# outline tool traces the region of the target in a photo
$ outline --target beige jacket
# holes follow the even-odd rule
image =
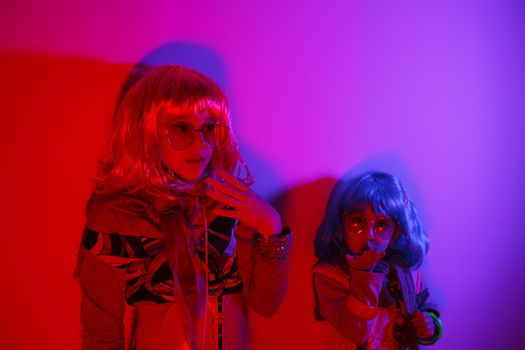
[[[126,302],[126,290],[129,278],[124,270],[111,265],[81,246],[78,257],[77,272],[81,290],[81,306],[82,348],[87,350],[120,349],[134,348],[140,350],[191,349],[184,339],[183,324],[178,314],[177,295],[172,302],[160,304],[150,301],[139,301],[131,308]],[[225,350],[239,350],[248,348],[249,340],[247,313],[250,308],[262,316],[270,317],[278,310],[286,294],[289,262],[271,263],[261,257],[255,247],[254,232],[241,224],[235,228],[236,253],[243,286],[242,292],[223,296],[222,301],[223,315],[223,342]],[[161,228],[170,226],[156,224],[169,219],[170,214],[154,215],[144,201],[126,197],[111,202],[108,206],[106,201],[91,200],[87,210],[87,227],[93,231],[160,238],[165,234]],[[217,311],[218,303],[217,298],[212,297],[208,299],[205,330],[201,319],[197,332],[200,340],[205,333],[205,349],[215,349],[218,334],[217,325],[220,315]]]

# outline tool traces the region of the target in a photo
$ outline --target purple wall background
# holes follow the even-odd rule
[[[2,217],[7,226],[2,266],[15,266],[5,270],[1,295],[8,304],[2,316],[0,347],[25,349],[41,343],[60,348],[75,348],[78,341],[78,288],[69,278],[82,224],[82,210],[89,193],[94,161],[100,154],[113,103],[127,68],[155,51],[157,60],[172,60],[168,54],[217,78],[230,97],[243,152],[258,180],[255,189],[269,199],[285,198],[298,189],[316,187],[319,181],[331,183],[346,172],[373,168],[398,173],[408,188],[408,192],[419,207],[431,237],[431,249],[427,266],[434,293],[443,313],[445,334],[435,349],[473,349],[516,348],[523,335],[523,231],[520,225],[523,215],[524,176],[525,58],[525,5],[519,1],[399,1],[163,1],[94,1],[80,4],[56,0],[41,2],[29,0],[0,4],[0,52],[4,74],[12,70],[33,72],[53,66],[42,78],[20,74],[5,80],[0,99],[7,108],[1,133],[5,168],[1,191],[6,194]],[[296,232],[299,244],[293,256],[296,273],[305,275],[292,277],[291,294],[308,288],[308,267],[311,261],[311,238],[317,222]],[[35,203],[42,207],[37,232],[24,222],[27,211],[35,212]],[[46,213],[44,197],[60,197],[59,217]],[[287,207],[286,219],[300,227],[303,206]],[[77,107],[72,101],[62,109],[58,104],[64,92],[85,103]],[[60,245],[34,237],[43,233],[68,238]],[[287,336],[310,341],[298,323]],[[293,307],[284,307],[281,318],[293,320]],[[50,279],[59,287],[39,293]],[[58,174],[42,169],[47,163],[60,168]],[[32,78],[46,99],[36,98]],[[68,213],[68,220],[57,230],[52,227]],[[67,88],[62,86],[66,75],[76,74]],[[87,66],[96,74],[90,77],[77,67]],[[47,126],[47,137],[38,138],[42,124]],[[52,120],[41,120],[38,111],[45,110]],[[59,92],[52,92],[40,84],[44,81]],[[315,203],[317,218],[322,214],[322,206]],[[28,185],[46,185],[30,191]]]

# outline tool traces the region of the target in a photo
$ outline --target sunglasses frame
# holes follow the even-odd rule
[[[182,151],[190,147],[195,141],[197,137],[196,136],[197,132],[200,132],[202,134],[202,138],[206,144],[214,148],[220,148],[226,143],[229,138],[229,127],[224,123],[208,123],[202,124],[200,128],[192,128],[192,134],[189,138],[187,144],[183,147],[177,147],[174,145],[173,138],[169,129],[166,125],[163,129],[166,134],[167,140],[170,145],[174,150],[178,151]],[[214,125],[215,127],[224,128],[224,133],[225,131],[226,136],[222,142],[214,142],[210,143],[207,139],[204,133],[204,128],[208,125]],[[192,125],[191,123],[183,123],[185,124]]]
[[[352,235],[362,234],[366,228],[370,225],[370,221],[368,217],[362,213],[358,211],[342,211],[340,214],[343,227],[344,231]],[[374,217],[373,223],[374,227],[373,226],[374,235],[376,235],[382,239],[389,239],[394,236],[399,225],[397,221],[388,216],[381,214]],[[392,234],[388,236],[384,236],[384,233],[378,231],[375,227],[377,216],[381,216],[387,218],[391,224],[393,224]],[[347,216],[357,215],[357,214],[361,215],[366,221],[365,225],[357,231],[347,229],[346,220]]]

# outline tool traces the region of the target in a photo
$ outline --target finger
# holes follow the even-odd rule
[[[433,319],[425,312],[415,312],[414,314],[415,318],[417,315],[418,321],[419,319],[422,324],[433,324]]]
[[[426,338],[430,338],[433,334],[431,331],[425,328],[415,327],[415,332],[417,337],[425,339]]]
[[[414,319],[413,318],[412,323],[417,332],[421,334],[428,332],[428,328],[426,324],[424,323],[422,319]]]
[[[430,317],[425,317],[424,322],[427,328],[429,329],[433,329],[434,325],[434,322],[432,318]]]
[[[216,192],[212,190],[208,190],[205,192],[207,196],[220,202],[226,205],[234,208],[238,210],[240,210],[244,207],[243,203],[242,203],[235,199],[221,193]]]
[[[346,254],[345,256],[345,260],[348,265],[352,267],[358,267],[358,260],[359,256],[349,255],[351,254]]]
[[[367,270],[369,269],[371,264],[369,262],[366,257],[367,256],[359,255],[355,255],[345,254],[345,259],[348,265],[353,268],[355,269],[362,270]]]
[[[383,252],[374,251],[373,257],[372,258],[374,262],[376,262],[382,259],[385,255],[385,253]]]
[[[432,337],[433,333],[433,328],[423,327],[414,327],[416,332],[416,336],[419,338],[428,338]]]
[[[217,174],[221,177],[231,185],[242,192],[248,192],[250,189],[243,183],[240,180],[228,173],[223,170],[217,170]]]
[[[368,250],[364,253],[363,254],[364,257],[369,264],[374,264],[379,260],[378,255],[378,253],[372,249],[371,249],[369,250]]]
[[[369,249],[367,250],[366,250],[359,255],[364,259],[369,259],[371,256],[372,252],[373,251]]]
[[[240,192],[237,190],[224,184],[219,182],[214,179],[209,178],[205,181],[212,186],[215,191],[221,192],[240,201],[245,203],[247,200],[246,196],[244,192]]]
[[[423,319],[421,313],[415,311],[412,317],[412,321],[415,327],[417,328],[421,327],[422,323],[423,323]]]
[[[381,253],[377,251],[372,248],[368,248],[370,249],[366,249],[361,255],[361,256],[369,261],[374,262],[375,262],[380,259]]]
[[[241,219],[242,213],[236,210],[217,209],[213,212],[218,216],[226,217],[230,218]]]
[[[434,326],[433,321],[427,314],[418,312],[416,311],[413,316],[412,318],[412,322],[416,331],[417,334],[424,338],[432,336],[434,330]]]
[[[354,261],[355,257],[349,254],[345,254],[345,258],[346,262],[350,264],[351,263]]]

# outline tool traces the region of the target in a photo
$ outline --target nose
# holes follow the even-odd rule
[[[371,241],[375,240],[376,235],[375,234],[373,225],[369,223],[366,228],[364,228],[363,232],[365,237],[367,241]]]
[[[195,132],[193,141],[192,142],[194,147],[197,147],[201,149],[206,148],[210,148],[211,146],[206,140],[202,131],[200,132]]]

